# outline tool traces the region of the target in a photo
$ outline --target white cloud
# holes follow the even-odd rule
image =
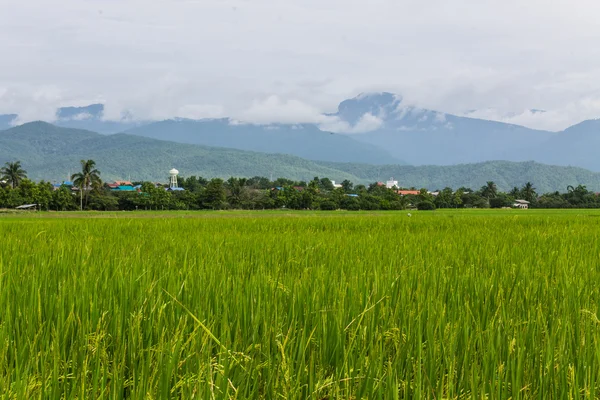
[[[19,112],[22,120],[49,119],[58,105],[84,105],[88,99],[101,99],[106,105],[106,118],[120,119],[125,110],[140,118],[169,118],[181,113],[193,116],[242,116],[244,112],[262,122],[317,120],[320,113],[334,111],[337,102],[361,92],[381,90],[399,93],[419,107],[453,113],[492,107],[502,117],[509,112],[539,108],[549,111],[533,117],[524,113],[511,119],[539,127],[560,128],[584,118],[599,117],[600,55],[591,51],[600,32],[597,21],[600,5],[596,0],[579,0],[576,6],[570,0],[452,0],[409,1],[365,0],[251,0],[194,1],[176,0],[26,0],[0,0],[0,89],[0,113]],[[254,104],[254,99],[269,99],[274,95],[280,104]],[[280,114],[265,115],[270,106]]]
[[[336,117],[327,117],[324,121],[319,124],[319,128],[324,131],[338,133],[350,134],[367,133],[378,129],[385,123],[381,118],[370,113],[365,113],[353,127],[351,124]]]
[[[373,131],[379,129],[383,125],[384,121],[380,118],[370,113],[365,113],[353,128],[351,133],[363,133]]]
[[[444,113],[438,112],[437,112],[435,116],[435,121],[439,123],[442,123],[446,122],[446,115]]]
[[[90,113],[84,112],[72,116],[68,119],[73,120],[75,120],[80,121],[92,118],[92,116]]]
[[[241,120],[252,123],[262,124],[275,123],[318,123],[324,121],[325,118],[318,109],[295,99],[284,100],[274,95],[262,100],[255,100],[249,108],[241,112],[237,117]]]
[[[177,116],[183,118],[194,119],[217,118],[224,117],[224,110],[222,106],[218,105],[196,104],[191,104],[180,107],[177,112]]]

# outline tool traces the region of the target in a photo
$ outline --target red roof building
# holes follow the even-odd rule
[[[402,196],[411,195],[419,195],[420,193],[420,191],[416,190],[398,190],[397,193],[398,194]]]

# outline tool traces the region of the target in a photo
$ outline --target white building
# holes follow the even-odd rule
[[[396,188],[398,188],[398,181],[394,180],[392,179],[394,178],[389,178],[391,179],[386,182],[386,188],[391,189],[395,187]]]
[[[513,205],[514,208],[524,209],[528,209],[530,202],[529,202],[525,200],[515,200],[514,204]]]

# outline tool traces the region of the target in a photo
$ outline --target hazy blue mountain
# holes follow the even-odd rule
[[[559,165],[572,165],[590,169],[596,171],[600,171],[600,120],[588,120],[582,122],[554,135],[547,141],[538,147],[531,150],[533,154],[533,158],[541,162]]]
[[[585,121],[560,132],[540,131],[516,125],[460,116],[419,108],[406,104],[400,96],[385,92],[360,95],[340,103],[337,112],[328,115],[337,119],[333,125],[288,124],[255,125],[237,123],[229,119],[201,120],[176,119],[158,122],[138,121],[125,113],[119,121],[104,120],[104,105],[94,104],[84,107],[67,107],[57,110],[55,125],[107,134],[123,132],[151,138],[189,144],[223,147],[254,151],[295,155],[307,159],[332,162],[347,162],[375,164],[447,165],[483,162],[491,160],[524,161],[533,160],[546,164],[583,167],[600,172],[600,159],[595,152],[600,146],[600,120]],[[9,129],[17,115],[1,115],[0,129]],[[332,129],[341,133],[330,134],[326,129]],[[533,109],[529,112],[541,113],[545,111]]]
[[[351,163],[337,163],[312,161],[289,155],[261,153],[231,149],[175,143],[126,134],[103,135],[88,131],[64,128],[41,122],[34,122],[0,132],[0,166],[8,161],[20,160],[31,178],[38,180],[60,181],[78,170],[80,159],[95,159],[104,180],[124,179],[166,181],[169,170],[173,167],[179,168],[183,176],[198,176],[227,178],[231,176],[248,177],[256,176],[283,177],[299,180],[310,180],[315,176],[326,177],[340,182],[345,179],[365,184],[394,177],[404,187],[424,187],[433,190],[449,186],[455,188],[465,186],[477,189],[489,180],[495,181],[500,189],[506,190],[531,180],[539,192],[565,190],[568,185],[585,184],[592,190],[600,191],[600,173],[595,173],[579,168],[550,166],[532,162],[513,162],[497,161],[475,164],[448,166],[426,166],[374,165]]]
[[[59,127],[42,122],[34,122],[0,132],[0,166],[9,161],[20,160],[31,178],[38,180],[44,179],[49,181],[64,180],[68,175],[77,171],[80,159],[94,159],[102,173],[103,180],[124,179],[166,181],[170,168],[177,167],[184,176],[195,175],[209,177],[251,176],[284,177],[301,180],[311,179],[315,176],[329,176],[340,181],[346,179],[357,181],[355,176],[298,157],[279,154],[269,154],[221,148],[175,143],[126,134],[104,135],[88,131]]]
[[[104,104],[93,104],[88,106],[82,107],[64,107],[58,109],[56,115],[59,120],[70,119],[85,119],[89,118],[100,119],[103,117],[104,109]]]
[[[565,192],[568,185],[583,184],[591,190],[600,191],[600,173],[590,171],[582,168],[548,165],[530,161],[526,162],[488,161],[481,163],[452,165],[452,166],[406,166],[390,165],[380,166],[357,164],[319,163],[325,166],[341,170],[356,177],[361,180],[370,180],[385,181],[393,177],[401,187],[425,187],[431,190],[442,189],[447,186],[454,188],[469,187],[476,190],[485,185],[487,181],[494,181],[500,190],[508,191],[515,186],[520,187],[528,182],[532,182],[539,193],[558,191]]]
[[[367,114],[378,117],[381,123],[380,128],[367,132],[353,135],[354,139],[386,148],[394,155],[410,164],[417,165],[431,164],[436,165],[447,165],[495,160],[523,161],[533,159],[526,150],[539,145],[552,137],[554,133],[535,130],[512,124],[462,117],[430,110],[404,105],[402,99],[389,93],[378,93],[359,96],[341,103],[337,113],[333,114],[354,127]]]
[[[105,134],[117,133],[146,124],[148,122],[142,121],[134,121],[129,114],[124,114],[121,119],[117,121],[107,120],[104,119],[104,104],[92,104],[92,105],[81,107],[67,107],[59,108],[56,114],[57,120],[53,122],[56,125],[70,128],[88,130]]]
[[[402,160],[391,155],[383,148],[357,141],[352,136],[324,132],[314,125],[308,124],[289,125],[285,124],[257,125],[236,123],[228,119],[193,120],[185,119],[177,119],[158,122],[128,130],[129,134],[183,143],[232,148],[246,150],[273,153],[289,154],[312,160],[340,162],[357,162],[377,164],[394,163],[403,164]]]
[[[18,118],[18,115],[14,114],[3,114],[5,115],[0,115],[0,130],[8,129],[13,126],[13,122]]]

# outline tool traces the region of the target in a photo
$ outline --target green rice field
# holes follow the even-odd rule
[[[284,212],[62,213],[0,214],[0,398],[15,399],[561,399],[600,398],[600,211],[475,210],[461,211],[355,213]]]

